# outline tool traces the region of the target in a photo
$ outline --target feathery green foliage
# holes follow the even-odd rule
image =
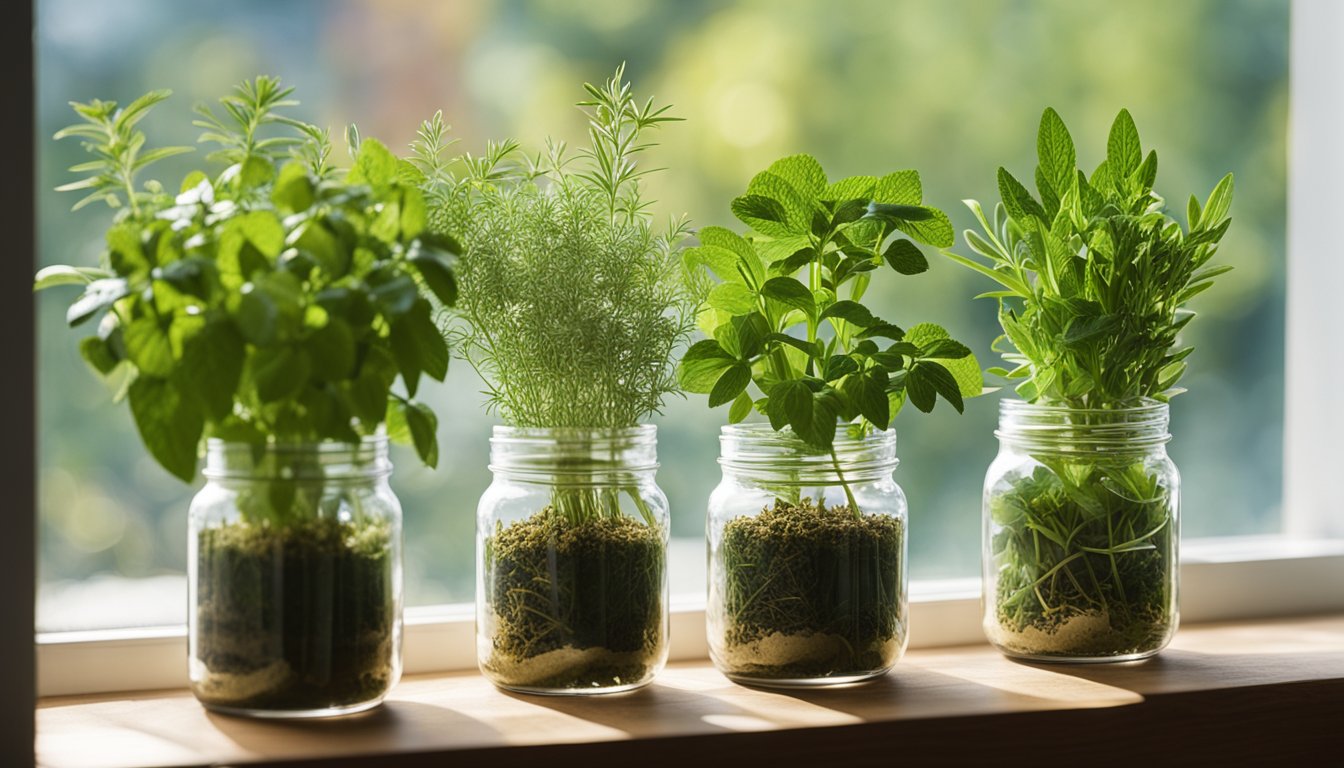
[[[948,253],[948,257],[997,281],[1003,288],[983,295],[998,298],[1004,335],[995,344],[1014,368],[991,370],[1012,379],[1024,379],[1016,389],[1025,400],[1088,408],[1111,407],[1145,398],[1166,400],[1184,390],[1176,388],[1192,348],[1176,348],[1177,336],[1194,315],[1181,307],[1231,266],[1206,266],[1232,221],[1228,217],[1233,191],[1233,175],[1224,176],[1202,206],[1192,194],[1187,209],[1187,229],[1166,213],[1165,200],[1153,190],[1157,171],[1156,151],[1145,156],[1131,115],[1122,109],[1112,126],[1105,159],[1090,176],[1077,168],[1074,144],[1058,113],[1047,107],[1040,124],[1036,181],[1039,201],[1003,167],[997,171],[1001,198],[991,224],[978,201],[966,201],[983,229],[964,233],[969,246],[987,262]]]
[[[80,343],[83,357],[99,374],[119,376],[144,443],[158,462],[184,482],[193,479],[203,437],[250,442],[357,442],[386,421],[391,437],[413,444],[426,464],[437,462],[434,413],[413,399],[422,374],[442,381],[448,364],[448,349],[433,319],[430,295],[450,305],[455,299],[451,241],[427,232],[425,203],[418,188],[401,180],[398,160],[377,141],[365,141],[348,173],[331,168],[328,134],[275,111],[295,103],[275,78],[257,77],[221,100],[223,115],[198,107],[203,140],[223,147],[209,157],[225,165],[219,172],[191,171],[174,197],[156,180],[137,186],[137,173],[156,161],[188,149],[175,146],[149,150],[137,125],[169,92],[153,91],[123,108],[108,100],[72,105],[83,122],[58,132],[56,138],[78,137],[95,159],[71,169],[90,176],[60,188],[92,190],[75,208],[100,199],[120,210],[106,234],[107,248],[99,267],[52,266],[38,273],[35,289],[71,284],[84,287],[66,314],[72,327],[100,316],[97,333]],[[398,376],[406,394],[392,391]]]
[[[434,226],[461,239],[467,253],[460,267],[462,288],[456,346],[487,381],[491,405],[510,424],[523,427],[618,428],[632,426],[659,410],[666,396],[678,390],[671,363],[674,351],[692,333],[698,286],[680,266],[675,247],[686,231],[683,222],[675,222],[663,233],[654,228],[640,181],[649,172],[635,162],[650,146],[647,131],[672,119],[649,101],[639,105],[619,68],[603,87],[585,85],[591,99],[580,104],[590,118],[590,146],[572,156],[562,143],[549,143],[545,154],[525,158],[514,141],[490,144],[482,157],[465,154],[446,162],[441,155],[450,144],[440,115],[423,124],[412,156],[428,198],[438,207],[430,216]]]

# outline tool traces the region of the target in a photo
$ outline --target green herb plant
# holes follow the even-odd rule
[[[1090,176],[1077,168],[1074,142],[1057,112],[1046,108],[1039,127],[1035,196],[1006,169],[997,171],[1001,199],[991,221],[977,201],[966,201],[982,230],[966,232],[966,241],[979,259],[948,253],[948,257],[995,280],[1001,287],[984,295],[998,299],[1003,335],[994,345],[1011,367],[990,370],[1017,383],[1017,394],[1030,403],[1060,407],[1055,444],[1028,449],[1034,467],[1011,474],[987,493],[993,528],[990,568],[993,572],[996,640],[1011,652],[1036,656],[1126,656],[1160,649],[1174,628],[1176,527],[1175,477],[1145,456],[1138,427],[1125,427],[1122,411],[1173,398],[1192,348],[1179,346],[1178,335],[1194,315],[1183,306],[1231,267],[1208,265],[1228,227],[1233,185],[1231,173],[1221,180],[1203,204],[1191,195],[1184,227],[1167,213],[1164,199],[1153,190],[1157,171],[1157,152],[1144,153],[1130,113],[1121,110],[1111,129],[1104,160]],[[1106,428],[1120,443],[1089,443],[1089,427]]]
[[[482,155],[445,156],[451,143],[440,115],[423,123],[411,157],[431,206],[432,225],[459,238],[466,251],[460,267],[462,295],[453,315],[453,344],[484,379],[490,408],[512,427],[542,430],[556,441],[555,469],[544,504],[531,516],[482,531],[484,593],[493,632],[483,668],[501,686],[534,689],[604,689],[640,683],[651,675],[665,642],[662,620],[666,526],[634,479],[620,480],[619,447],[597,450],[660,409],[664,398],[678,389],[671,359],[691,334],[701,289],[681,265],[677,248],[686,226],[674,220],[665,231],[655,227],[642,186],[648,170],[637,162],[650,147],[649,132],[672,119],[665,108],[636,100],[621,68],[602,85],[585,85],[589,98],[579,105],[589,118],[589,145],[575,153],[559,142],[548,142],[545,151],[528,157],[514,141],[491,143]]]
[[[711,588],[721,605],[724,636],[715,656],[732,677],[754,680],[861,677],[889,669],[900,646],[902,590],[898,582],[903,534],[901,522],[884,514],[864,514],[846,475],[836,447],[839,430],[849,443],[886,428],[907,401],[927,413],[940,397],[960,412],[965,398],[981,394],[982,377],[971,351],[938,326],[924,323],[905,330],[872,312],[862,301],[875,273],[888,268],[906,276],[924,272],[929,264],[917,244],[946,247],[954,240],[951,223],[942,211],[924,204],[918,172],[900,171],[881,177],[857,176],[830,183],[819,162],[806,154],[781,159],[753,178],[745,194],[732,201],[732,212],[752,230],[746,237],[716,226],[699,230],[700,245],[684,252],[687,265],[717,277],[698,319],[707,338],[690,347],[679,365],[680,382],[687,391],[708,394],[710,407],[729,406],[729,422],[737,423],[758,411],[803,455],[829,455],[844,503],[827,506],[825,483],[815,488],[816,500],[805,494],[808,482],[785,471],[767,485],[776,500],[759,514],[725,520]]]
[[[418,187],[401,180],[402,163],[377,141],[363,141],[349,170],[334,167],[327,132],[284,115],[292,90],[265,76],[240,85],[215,108],[197,107],[201,141],[220,147],[175,187],[138,178],[150,165],[191,148],[149,148],[139,125],[169,92],[153,91],[123,107],[109,100],[72,104],[81,121],[55,134],[79,139],[93,159],[71,169],[87,176],[60,188],[87,192],[74,208],[103,201],[115,211],[99,266],[53,266],[38,272],[35,290],[75,284],[83,289],[66,314],[72,327],[94,322],[98,330],[79,345],[91,368],[119,384],[146,448],[164,468],[187,483],[195,476],[204,439],[251,446],[227,462],[250,479],[231,485],[229,509],[210,510],[196,540],[196,692],[208,705],[245,710],[323,710],[374,700],[393,683],[393,535],[389,520],[346,482],[324,482],[318,445],[347,443],[358,457],[361,440],[385,427],[392,439],[413,444],[423,462],[437,463],[436,418],[427,406],[413,399],[422,375],[443,380],[449,351],[434,318],[434,305],[454,303],[453,242],[427,231],[426,204]]]

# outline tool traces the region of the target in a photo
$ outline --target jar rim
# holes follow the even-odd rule
[[[1152,398],[1143,397],[1132,401],[1133,405],[1127,404],[1112,408],[1081,408],[1055,403],[1036,403],[1014,398],[1000,400],[1000,412],[1005,415],[1009,413],[1042,414],[1135,415],[1151,415],[1155,417],[1165,417],[1169,412],[1169,404]]]
[[[205,461],[201,474],[209,480],[223,479],[272,478],[300,480],[385,477],[391,474],[392,467],[388,457],[389,440],[381,426],[376,434],[364,436],[356,443],[325,439],[306,442],[280,442],[269,440],[259,443],[211,438],[206,439]],[[316,464],[300,465],[286,463],[301,458],[311,458]]]
[[[873,430],[860,437],[852,437],[846,429],[852,422],[838,422],[836,436],[830,450],[819,448],[804,441],[789,429],[775,430],[770,423],[750,422],[722,426],[720,436],[721,451],[718,462],[725,470],[753,475],[769,475],[784,483],[810,484],[814,483],[831,484],[842,482],[842,476],[851,480],[869,480],[889,476],[899,463],[896,453],[896,433],[894,429]]]
[[[1029,449],[1063,453],[1128,452],[1162,445],[1170,441],[1168,403],[1149,398],[1142,398],[1114,408],[1077,408],[1055,403],[1032,403],[1015,399],[1000,400],[1000,420],[994,434],[1001,442],[1016,444]]]
[[[616,473],[627,474],[655,471],[659,466],[657,459],[657,426],[650,423],[630,427],[612,428],[585,428],[571,427],[547,428],[495,425],[490,439],[491,453],[489,468],[493,473],[525,476],[555,476],[578,477]]]

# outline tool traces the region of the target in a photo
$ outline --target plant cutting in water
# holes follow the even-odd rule
[[[1207,265],[1228,228],[1233,186],[1231,173],[1220,181],[1203,204],[1191,195],[1184,227],[1167,213],[1165,200],[1154,191],[1158,157],[1153,150],[1145,156],[1131,115],[1121,110],[1111,129],[1104,160],[1090,176],[1077,168],[1073,141],[1058,114],[1047,108],[1040,123],[1035,197],[1003,167],[997,172],[1001,199],[990,218],[976,201],[966,201],[982,230],[965,232],[967,243],[980,260],[949,253],[948,257],[995,280],[1001,288],[983,295],[998,299],[1003,335],[994,345],[1011,367],[990,370],[1018,383],[1016,392],[1029,403],[1065,408],[1079,439],[1030,453],[1037,466],[999,490],[987,489],[987,505],[995,530],[990,544],[997,580],[995,637],[1002,646],[1027,655],[1096,656],[1127,655],[1153,646],[1172,629],[1174,600],[1171,583],[1176,537],[1175,499],[1138,450],[1096,453],[1081,441],[1087,427],[1114,424],[1116,411],[1175,397],[1191,348],[1178,346],[1178,334],[1195,315],[1182,307],[1231,267]]]
[[[952,243],[953,231],[945,213],[923,204],[919,173],[901,170],[883,177],[858,176],[831,183],[815,158],[800,154],[779,160],[753,179],[731,209],[753,232],[746,237],[716,226],[699,231],[700,246],[685,251],[687,265],[718,277],[699,315],[699,325],[708,337],[689,348],[678,369],[685,390],[708,395],[710,407],[729,406],[729,422],[740,422],[757,410],[775,429],[795,438],[799,452],[833,458],[838,497],[803,498],[801,481],[770,488],[776,500],[759,514],[726,522],[721,548],[727,653],[736,672],[751,679],[835,676],[885,669],[895,657],[899,591],[897,584],[904,533],[898,520],[864,513],[846,480],[834,446],[838,429],[854,439],[885,429],[907,401],[928,413],[940,397],[961,412],[964,398],[981,394],[981,373],[969,350],[936,325],[920,324],[905,330],[882,318],[862,303],[874,273],[886,266],[906,276],[921,273],[929,266],[917,243],[942,247]],[[782,649],[776,653],[760,650],[771,643]]]
[[[579,105],[589,117],[589,146],[574,154],[562,143],[549,142],[545,153],[527,158],[513,141],[491,144],[483,156],[446,157],[446,130],[439,115],[424,123],[412,149],[436,228],[459,237],[467,251],[461,266],[462,299],[455,312],[454,344],[485,379],[490,406],[511,427],[550,431],[575,456],[560,460],[547,505],[530,516],[484,533],[484,600],[492,630],[482,664],[497,682],[515,687],[575,689],[611,686],[645,677],[664,649],[663,613],[665,525],[655,519],[635,487],[593,479],[611,474],[616,466],[582,447],[593,434],[631,428],[656,411],[677,386],[671,359],[692,332],[699,288],[682,268],[675,249],[686,229],[676,220],[664,231],[656,230],[640,185],[647,172],[635,163],[650,146],[649,131],[672,119],[651,101],[637,102],[620,68],[603,86],[585,85],[590,98]]]
[[[412,444],[426,464],[436,464],[435,416],[413,397],[422,374],[443,379],[449,351],[432,317],[431,297],[449,305],[455,300],[451,242],[427,231],[423,193],[399,179],[398,160],[376,140],[361,143],[349,171],[333,166],[327,132],[285,116],[279,111],[296,103],[275,78],[257,77],[221,100],[222,109],[198,108],[201,141],[220,145],[208,158],[216,167],[190,171],[172,195],[160,181],[137,182],[145,167],[191,148],[148,148],[139,124],[169,92],[154,91],[123,107],[109,100],[72,105],[82,121],[56,134],[80,139],[94,159],[71,169],[89,175],[60,189],[88,191],[76,208],[101,200],[116,210],[99,267],[50,266],[37,274],[36,289],[72,284],[83,288],[66,315],[72,327],[97,320],[97,332],[81,341],[80,352],[91,367],[117,385],[152,456],[185,482],[194,479],[204,438],[253,445],[258,458],[276,446],[357,443],[386,425],[391,438]],[[197,540],[199,655],[209,674],[198,693],[208,703],[244,708],[319,709],[368,699],[368,689],[389,686],[394,608],[389,533],[384,522],[340,515],[325,501],[322,485],[292,479],[311,475],[313,451],[274,454],[296,457],[239,495],[237,521],[203,530]],[[335,590],[316,573],[336,573],[351,588]]]

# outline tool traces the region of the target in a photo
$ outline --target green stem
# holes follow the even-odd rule
[[[833,446],[830,451],[835,470],[846,496],[847,502],[855,519],[860,519],[862,515],[855,497],[850,486],[844,477],[839,460]]]

